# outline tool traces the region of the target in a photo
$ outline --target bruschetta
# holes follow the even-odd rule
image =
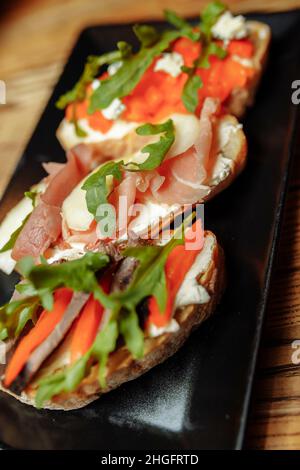
[[[193,330],[211,315],[219,301],[225,285],[225,277],[223,253],[212,232],[204,232],[194,248],[190,249],[172,239],[162,246],[145,245],[129,248],[117,259],[109,259],[100,253],[93,253],[93,259],[84,265],[84,257],[80,261],[82,269],[75,284],[71,274],[80,267],[71,261],[59,265],[19,266],[24,275],[23,286],[15,296],[7,310],[14,319],[14,323],[7,320],[7,331],[13,342],[7,364],[3,369],[2,390],[13,395],[24,403],[44,408],[69,410],[85,406],[103,394],[144,373],[176,352]],[[35,313],[23,323],[21,310],[31,304]],[[55,298],[48,311],[42,308],[46,291]],[[197,221],[193,228],[198,238],[202,227]],[[15,330],[21,321],[25,332]],[[165,275],[165,282],[158,286],[161,275]],[[97,290],[98,284],[102,288],[100,296]],[[90,281],[83,280],[88,275]],[[54,284],[49,280],[54,276]]]
[[[148,46],[143,41],[143,32],[155,35],[155,30],[149,26],[136,26],[135,31],[141,43],[140,49],[135,55],[129,54],[115,53],[118,58],[114,63],[112,54],[90,59],[78,84],[58,101],[58,106],[65,109],[65,117],[58,128],[57,137],[64,148],[68,149],[83,142],[92,146],[94,150],[109,158],[124,158],[138,150],[144,145],[144,139],[137,135],[135,129],[143,123],[159,123],[171,118],[173,114],[181,115],[182,125],[185,130],[184,117],[193,114],[199,117],[205,98],[211,97],[219,99],[226,112],[238,118],[242,117],[246,109],[253,101],[256,89],[266,62],[270,41],[270,28],[265,24],[259,22],[246,20],[243,16],[233,16],[225,6],[218,2],[213,2],[204,10],[200,24],[193,27],[172,12],[166,12],[166,17],[177,29],[158,34]],[[97,60],[101,64],[107,60],[108,66],[107,70],[98,76]],[[136,73],[131,72],[136,67]]]
[[[108,239],[116,242],[127,237],[130,230],[138,236],[157,224],[161,219],[172,218],[194,204],[205,202],[229,185],[245,166],[247,147],[246,140],[242,127],[234,116],[223,114],[218,99],[206,98],[200,114],[200,119],[192,115],[188,117],[189,124],[186,128],[186,132],[182,133],[182,117],[175,116],[162,125],[141,128],[150,129],[155,141],[147,145],[127,159],[106,161],[99,164],[90,147],[81,144],[68,152],[67,164],[61,165],[47,163],[48,176],[35,188],[34,200],[28,200],[28,192],[24,200],[6,216],[0,228],[0,238],[3,242],[0,257],[0,268],[7,273],[13,270],[16,262],[26,256],[31,256],[38,261],[41,255],[53,262],[63,259],[80,258],[86,250],[93,249]],[[97,223],[107,210],[107,203],[113,212],[113,231],[105,235]]]

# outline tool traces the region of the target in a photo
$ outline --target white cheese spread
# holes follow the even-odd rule
[[[162,71],[170,75],[175,78],[175,77],[179,76],[182,72],[181,68],[184,64],[184,61],[182,55],[176,52],[173,52],[169,53],[163,53],[161,58],[156,62],[154,69],[155,72],[160,71]]]
[[[234,39],[240,39],[244,38],[248,35],[248,31],[245,18],[242,15],[234,16],[229,11],[225,11],[219,18],[212,28],[213,37],[227,41]]]
[[[118,140],[122,139],[136,128],[138,124],[134,122],[129,122],[119,119],[113,122],[113,124],[110,129],[106,133],[102,133],[101,131],[93,129],[89,124],[87,119],[83,118],[78,120],[78,123],[81,129],[86,133],[86,137],[81,137],[77,136],[73,123],[65,119],[61,123],[59,131],[63,137],[63,143],[68,149],[80,143],[97,143],[103,142],[109,140]]]
[[[126,108],[126,106],[122,103],[120,99],[116,98],[115,98],[107,108],[103,109],[102,108],[102,113],[105,118],[110,120],[114,120],[118,119],[118,118]]]

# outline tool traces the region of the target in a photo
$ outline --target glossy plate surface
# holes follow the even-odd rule
[[[291,82],[300,77],[298,62],[300,47],[300,12],[265,15],[253,15],[249,17],[267,22],[272,27],[273,39],[269,63],[253,108],[248,111],[244,124],[249,143],[249,155],[246,170],[231,187],[205,207],[205,227],[214,231],[225,250],[228,274],[228,287],[216,315],[191,336],[182,349],[174,356],[142,377],[117,389],[84,409],[66,413],[60,412],[40,411],[22,404],[4,394],[0,393],[0,440],[4,446],[27,449],[169,449],[211,449],[240,448],[242,444],[257,353],[268,290],[271,267],[281,218],[289,164],[292,152],[291,144],[296,125],[296,108],[291,101]],[[63,161],[64,154],[55,137],[55,132],[62,117],[61,112],[55,109],[54,103],[61,93],[69,89],[79,75],[86,55],[112,50],[117,39],[134,41],[129,25],[112,25],[88,28],[81,35],[2,200],[0,210],[1,218],[29,186],[42,177],[41,163],[45,161]],[[0,303],[7,300],[14,287],[15,276],[0,275]]]

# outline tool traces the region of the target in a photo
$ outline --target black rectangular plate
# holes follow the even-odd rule
[[[22,404],[7,395],[0,393],[0,440],[7,446],[26,449],[222,449],[241,448],[243,439],[257,353],[268,291],[271,268],[281,218],[293,137],[296,126],[296,108],[291,102],[291,82],[300,77],[298,62],[300,46],[300,12],[249,16],[267,23],[272,27],[273,38],[269,63],[254,106],[247,114],[244,125],[249,142],[249,156],[246,170],[231,187],[205,207],[205,227],[214,231],[225,250],[228,274],[228,287],[216,315],[193,334],[177,354],[142,377],[115,390],[84,409],[70,412],[40,411]],[[45,161],[63,161],[64,154],[55,137],[55,131],[63,115],[53,106],[60,94],[71,87],[78,76],[87,55],[111,50],[119,39],[134,41],[130,25],[112,25],[87,28],[81,35],[2,200],[0,211],[1,218],[29,186],[42,177],[41,163]],[[0,275],[0,301],[7,300],[14,287],[15,276]]]

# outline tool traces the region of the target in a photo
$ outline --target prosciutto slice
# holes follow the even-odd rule
[[[51,242],[56,240],[60,234],[61,228],[61,221],[60,208],[58,207],[46,204],[44,201],[40,201],[37,207],[35,208],[20,234],[16,242],[12,252],[12,257],[16,260],[18,260],[25,256],[32,256],[35,258],[44,253],[49,246]]]
[[[36,258],[43,254],[50,245],[57,240],[61,233],[62,227],[60,211],[63,201],[74,188],[89,172],[92,168],[92,152],[88,147],[81,144],[68,152],[67,157],[67,163],[60,166],[53,166],[49,168],[51,172],[47,188],[44,193],[40,196],[40,201],[33,211],[16,241],[12,253],[12,257],[17,261],[25,256],[32,256]]]
[[[181,155],[172,159],[161,171],[164,177],[164,183],[157,189],[151,188],[151,194],[149,194],[149,198],[159,203],[163,203],[171,205],[175,203],[178,204],[191,204],[202,200],[202,198],[208,194],[209,187],[201,183],[205,180],[206,174],[205,169],[199,161],[199,157],[194,147],[193,147]]]
[[[126,172],[124,178],[120,184],[114,189],[109,198],[109,202],[114,206],[116,210],[118,235],[119,236],[123,235],[126,231],[127,225],[129,218],[130,210],[135,202],[136,196],[137,186],[139,179],[139,174],[134,172]]]
[[[92,246],[96,243],[98,239],[96,229],[96,225],[97,225],[95,221],[93,221],[89,229],[85,231],[82,231],[68,230],[63,221],[63,237],[67,244],[76,243],[82,243],[87,246]]]
[[[42,165],[44,169],[47,173],[48,175],[45,179],[44,181],[48,184],[61,170],[65,165],[64,163],[50,162],[46,162],[42,164]]]
[[[201,201],[203,197],[207,195],[209,191],[209,187],[204,184],[207,175],[206,170],[210,156],[213,143],[213,117],[217,111],[219,106],[219,101],[211,98],[207,98],[204,103],[200,117],[199,132],[193,145],[182,154],[166,160],[157,171],[151,173],[145,176],[148,183],[147,191],[143,188],[137,187],[138,191],[142,191],[144,195],[138,194],[138,198],[142,200],[151,199],[158,203],[175,204],[189,204]]]

